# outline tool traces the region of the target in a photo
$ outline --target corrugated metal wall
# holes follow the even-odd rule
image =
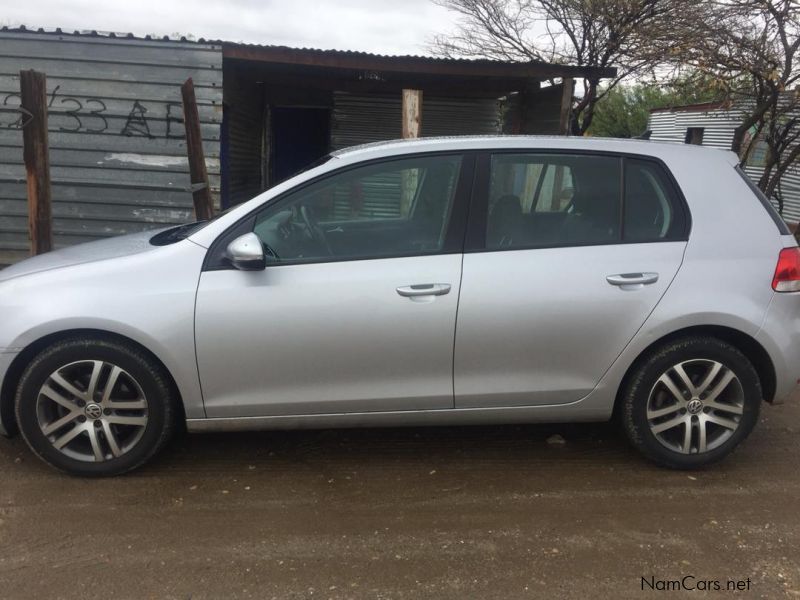
[[[19,70],[35,69],[46,73],[48,79],[49,127],[55,246],[61,247],[89,240],[188,221],[193,217],[182,117],[180,85],[188,77],[194,78],[210,179],[214,194],[219,192],[219,144],[222,115],[222,57],[220,45],[93,36],[2,32],[0,36],[0,265],[14,262],[28,255],[26,187],[22,153],[22,134],[19,121]]]
[[[706,112],[672,111],[659,111],[650,114],[649,128],[652,132],[650,140],[661,141],[684,142],[687,129],[699,127],[704,129],[702,145],[726,150],[730,149],[734,132],[740,121],[736,116],[727,111],[721,110]]]
[[[512,96],[509,106],[509,115],[514,119],[514,114],[518,113],[519,125],[519,132],[525,134],[548,135],[559,135],[561,131],[561,104],[563,93],[563,84],[556,84]]]
[[[223,81],[225,108],[225,124],[227,139],[223,141],[224,153],[224,174],[223,199],[226,207],[252,199],[263,190],[264,141],[263,143],[265,114],[264,109],[263,87],[250,78],[241,76],[240,72],[233,68],[225,68]]]
[[[360,144],[400,138],[402,131],[402,96],[359,96],[338,92],[334,96],[331,148],[335,150]],[[430,97],[423,95],[421,133],[423,137],[435,136],[496,134],[502,132],[501,101],[492,99],[463,99]]]
[[[703,145],[730,151],[735,129],[740,122],[739,115],[732,111],[718,109],[706,112],[686,111],[659,111],[651,113],[648,127],[651,131],[651,140],[658,141],[684,143],[687,129],[691,127],[704,127]],[[781,187],[784,200],[783,217],[789,223],[800,223],[800,165],[796,165],[784,175]],[[744,168],[753,181],[757,182],[763,173],[763,168],[748,166]]]

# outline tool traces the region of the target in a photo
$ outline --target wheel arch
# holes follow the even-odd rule
[[[679,329],[667,334],[656,340],[642,350],[626,371],[617,390],[614,409],[615,414],[620,406],[620,399],[627,385],[630,378],[640,364],[658,347],[681,338],[698,335],[717,338],[730,344],[743,353],[753,365],[758,375],[762,388],[764,400],[771,403],[774,399],[777,381],[775,367],[769,355],[762,345],[751,336],[739,330],[727,326],[711,325],[697,325]]]
[[[177,422],[185,422],[185,417],[183,413],[183,402],[179,387],[168,367],[154,352],[135,340],[127,336],[101,329],[87,328],[75,328],[52,333],[39,338],[29,344],[20,351],[9,366],[0,388],[0,420],[9,436],[17,435],[18,430],[14,408],[14,403],[17,389],[22,375],[28,363],[38,354],[53,344],[67,339],[78,338],[104,339],[120,342],[135,346],[163,369],[178,400],[178,406],[181,413]]]

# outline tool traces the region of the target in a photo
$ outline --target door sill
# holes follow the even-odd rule
[[[290,429],[313,429],[336,428],[420,426],[433,425],[473,425],[560,422],[578,422],[607,421],[611,416],[611,406],[599,406],[595,403],[580,400],[569,404],[511,407],[441,409],[401,411],[319,414],[309,415],[288,415],[257,417],[239,417],[187,419],[187,429],[191,432],[246,431]]]

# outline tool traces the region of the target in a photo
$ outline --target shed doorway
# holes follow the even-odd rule
[[[307,107],[272,107],[270,111],[271,119],[271,165],[270,182],[274,184],[282,181],[301,171],[321,158],[329,152],[330,131],[330,112],[329,108]]]

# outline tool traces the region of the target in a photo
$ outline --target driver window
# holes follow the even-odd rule
[[[265,250],[280,262],[374,258],[435,253],[442,250],[452,207],[461,163],[461,156],[434,156],[403,159],[349,169],[312,184],[265,208],[257,217],[254,231],[265,245]]]

